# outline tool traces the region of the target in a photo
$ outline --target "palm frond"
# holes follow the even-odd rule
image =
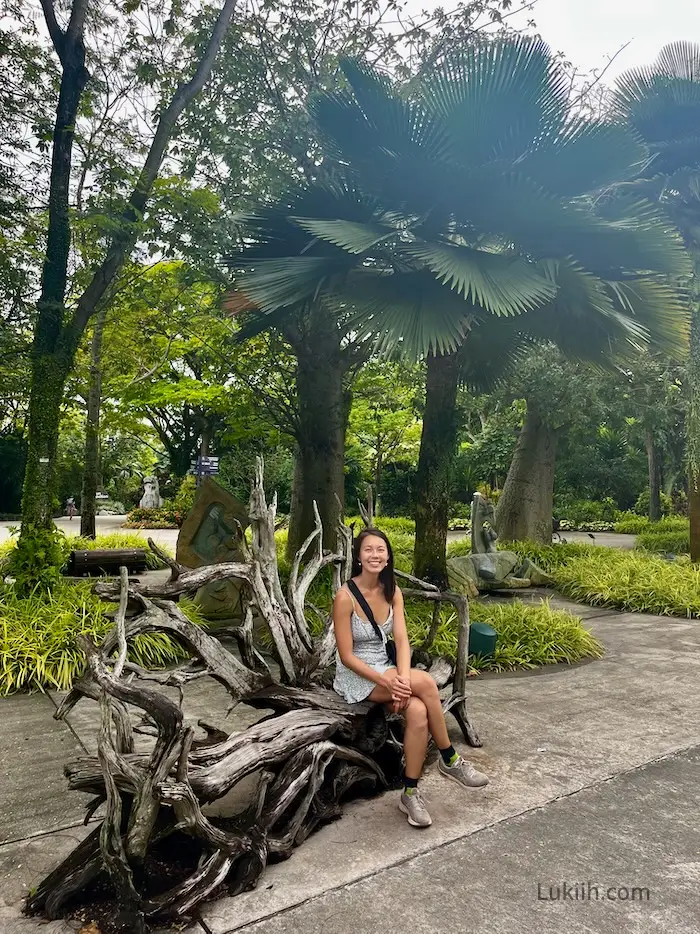
[[[348,263],[342,259],[348,255],[339,252],[341,258],[331,259],[325,257],[297,256],[260,260],[247,269],[240,270],[235,277],[235,288],[243,293],[263,312],[269,313],[282,308],[293,308],[301,303],[313,300],[324,286],[328,286],[334,276],[341,274],[348,269]]]
[[[528,334],[522,332],[522,322],[520,317],[503,318],[492,315],[480,315],[473,321],[460,352],[460,377],[463,384],[473,393],[485,393],[492,392],[506,381],[517,369],[535,342]]]
[[[564,73],[555,63],[548,46],[538,38],[519,36],[486,43],[475,43],[457,53],[448,55],[423,77],[419,91],[425,109],[440,116],[453,141],[453,158],[463,164],[475,166],[492,161],[508,162],[516,159],[544,134],[557,131],[565,122],[567,110],[567,85]]]
[[[396,236],[396,228],[383,226],[378,224],[365,224],[341,219],[323,220],[300,217],[290,217],[291,221],[315,237],[328,242],[352,254],[360,254],[365,252],[380,243]]]
[[[529,147],[516,163],[518,171],[551,193],[562,196],[571,197],[598,190],[611,184],[630,179],[639,174],[649,159],[648,150],[632,130],[619,123],[607,123],[576,119],[569,122],[556,133],[547,135]]]
[[[660,72],[685,81],[700,82],[700,44],[681,40],[668,44],[661,49],[654,67]]]
[[[324,294],[324,299],[335,311],[348,317],[349,325],[357,340],[374,339],[378,353],[388,354],[400,347],[403,352],[415,358],[431,353],[445,353],[454,351],[460,346],[475,313],[474,309],[453,291],[440,285],[429,272],[421,271],[406,273],[381,273],[364,269],[356,271],[340,286]]]
[[[531,309],[554,297],[556,288],[552,282],[544,277],[536,265],[516,256],[493,253],[466,247],[431,243],[415,243],[401,246],[401,250],[423,263],[435,274],[439,281],[453,289],[471,304],[496,315],[515,315]]]

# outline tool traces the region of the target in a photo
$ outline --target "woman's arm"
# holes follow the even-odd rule
[[[393,601],[393,634],[397,652],[397,665],[399,677],[405,680],[410,685],[411,651],[406,625],[403,594],[397,585]]]
[[[391,690],[392,679],[388,678],[376,671],[353,654],[352,624],[351,619],[353,606],[350,595],[341,588],[336,595],[333,605],[333,620],[337,647],[341,661],[347,668],[376,684],[384,686]]]

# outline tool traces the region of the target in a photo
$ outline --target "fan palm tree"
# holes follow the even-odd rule
[[[693,305],[688,373],[690,388],[690,406],[687,425],[692,561],[700,561],[700,129],[700,45],[682,41],[665,46],[652,66],[630,70],[620,77],[613,102],[618,116],[628,121],[649,148],[650,158],[640,177],[629,189],[655,201],[664,209],[681,233],[694,261]]]
[[[309,106],[329,160],[337,167],[331,182],[300,191],[247,219],[253,241],[238,259],[235,284],[260,311],[275,318],[312,302],[345,319],[356,335],[371,337],[384,350],[397,347],[427,360],[427,391],[418,471],[415,562],[417,574],[438,580],[445,579],[445,549],[451,470],[456,447],[456,393],[475,328],[494,315],[504,323],[519,315],[533,338],[552,340],[576,358],[601,362],[626,348],[658,344],[675,353],[684,342],[685,304],[672,283],[689,271],[682,242],[660,210],[639,196],[600,196],[600,192],[636,175],[648,156],[645,147],[625,125],[569,116],[566,78],[540,40],[519,38],[501,40],[448,56],[408,84],[399,85],[357,60],[342,62],[347,89],[314,97]],[[506,348],[496,339],[490,354],[497,359]]]

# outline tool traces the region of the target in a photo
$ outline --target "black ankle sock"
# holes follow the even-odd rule
[[[456,754],[455,748],[451,745],[445,749],[441,749],[440,752],[444,762],[449,765],[452,760]]]
[[[415,778],[410,778],[404,774],[404,785],[405,789],[412,788],[417,788],[419,779]]]

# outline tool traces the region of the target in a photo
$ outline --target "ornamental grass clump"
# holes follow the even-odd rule
[[[606,606],[628,611],[691,618],[700,616],[700,569],[685,561],[670,561],[649,553],[608,549],[605,554],[593,554],[572,558],[555,570],[556,588],[573,599],[597,606]]]
[[[61,581],[47,591],[38,590],[23,596],[13,585],[0,588],[0,697],[17,692],[52,689],[69,690],[85,668],[85,656],[75,643],[79,634],[89,635],[98,644],[114,624],[107,614],[115,610],[115,605],[102,601],[93,593],[91,583]],[[159,669],[187,656],[180,644],[165,633],[158,632],[138,636],[130,642],[129,659],[145,668]],[[192,619],[195,609],[185,600],[179,605]]]
[[[505,603],[470,601],[470,618],[472,623],[485,623],[493,627],[498,635],[494,655],[490,657],[471,656],[469,660],[470,671],[475,674],[479,671],[509,671],[521,669],[533,669],[552,664],[563,663],[571,664],[586,658],[601,658],[604,651],[602,646],[583,626],[580,619],[569,612],[552,609],[547,599],[535,604],[511,599]],[[457,614],[444,610],[431,650],[432,653],[454,659],[457,651]],[[421,613],[418,606],[409,605],[407,614],[409,635],[413,646],[421,646],[429,634],[433,611],[428,607]]]

